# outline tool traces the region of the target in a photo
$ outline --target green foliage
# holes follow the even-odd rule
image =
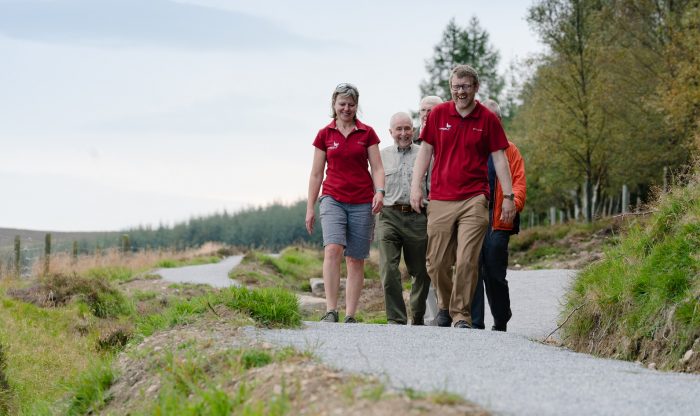
[[[581,306],[564,327],[566,337],[572,346],[586,351],[629,359],[652,360],[665,368],[677,368],[679,358],[700,334],[700,224],[700,174],[696,176],[687,187],[675,189],[671,194],[662,197],[653,216],[632,226],[626,236],[622,237],[619,244],[609,250],[605,259],[580,273],[568,298],[566,314]]]
[[[306,201],[302,200],[290,205],[276,203],[265,207],[251,208],[232,214],[226,212],[205,217],[193,218],[186,222],[176,224],[173,228],[161,226],[156,229],[145,227],[129,230],[132,247],[141,248],[148,246],[153,247],[174,247],[178,248],[195,247],[211,241],[219,242],[236,247],[261,248],[268,250],[279,250],[292,244],[303,243],[320,245],[322,238],[320,222],[310,237],[305,228]]]
[[[74,388],[67,414],[73,416],[97,413],[109,398],[108,391],[115,378],[110,361],[100,362],[81,375]]]
[[[87,277],[97,279],[104,279],[108,281],[122,282],[131,280],[134,276],[135,271],[127,267],[117,266],[109,266],[105,267],[98,267],[88,270],[85,274]]]
[[[697,29],[700,13],[692,1],[643,1],[625,0],[613,2],[561,0],[539,0],[529,9],[528,20],[550,50],[530,60],[524,72],[531,74],[522,88],[522,103],[513,122],[514,136],[526,160],[528,176],[528,208],[543,213],[551,206],[573,212],[574,205],[590,208],[584,212],[588,220],[602,214],[603,206],[612,206],[619,211],[621,186],[626,183],[632,194],[632,202],[639,198],[644,202],[650,199],[651,189],[662,184],[664,167],[677,172],[690,162],[692,153],[698,150],[692,138],[698,133],[697,122],[700,111],[700,67],[697,62],[700,33]],[[614,94],[610,94],[610,85],[615,85]]]
[[[479,95],[488,98],[498,98],[503,88],[504,81],[497,71],[500,55],[490,43],[488,32],[481,27],[476,16],[473,16],[465,28],[460,27],[453,17],[448,24],[443,33],[441,41],[434,48],[434,54],[431,60],[426,61],[426,69],[429,74],[429,79],[421,83],[420,88],[422,96],[433,95],[439,96],[445,101],[451,100],[451,92],[449,86],[449,77],[452,70],[457,64],[467,64],[473,67],[479,75]]]
[[[241,362],[244,368],[247,369],[264,366],[272,362],[272,357],[267,351],[255,349],[251,349],[243,352],[241,356]]]
[[[185,260],[169,259],[163,259],[156,263],[155,267],[160,268],[173,268],[196,265],[212,264],[220,262],[222,260],[216,256],[202,256],[189,259]]]
[[[305,287],[310,291],[309,278],[322,276],[323,254],[317,250],[298,247],[290,247],[283,250],[278,257],[253,251],[249,252],[243,259],[240,266],[230,272],[229,277],[245,284],[254,284],[263,286],[280,287],[299,291],[303,291]]]
[[[5,355],[5,348],[1,342],[0,345],[0,414],[9,414],[12,406],[12,397],[13,397],[9,382],[6,374],[7,368],[7,359]]]
[[[609,219],[601,219],[589,224],[583,223],[570,222],[551,226],[536,226],[522,230],[519,234],[511,236],[509,245],[510,257],[510,263],[516,263],[523,265],[536,266],[539,261],[548,258],[558,258],[573,255],[579,248],[577,243],[584,242],[590,243],[595,240],[601,239],[601,245],[612,244],[615,234],[619,232],[617,224]]]
[[[163,385],[159,393],[157,403],[150,409],[149,414],[205,415],[228,415],[232,414],[251,415],[280,415],[287,414],[290,408],[290,402],[283,379],[281,394],[266,392],[267,399],[263,401],[253,399],[252,394],[257,387],[255,383],[240,381],[234,390],[221,388],[229,383],[231,374],[238,375],[251,368],[260,367],[275,361],[282,361],[295,357],[285,350],[273,353],[252,348],[225,351],[211,356],[199,354],[195,344],[177,355],[167,352],[160,366]]]
[[[264,288],[256,290],[250,290],[246,288],[238,287],[232,287],[221,290],[215,297],[217,303],[221,303],[233,309],[244,311],[263,325],[271,327],[298,327],[301,323],[298,300],[294,294],[279,288]]]

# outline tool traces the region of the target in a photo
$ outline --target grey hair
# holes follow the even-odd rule
[[[499,119],[503,118],[502,117],[501,109],[499,105],[495,100],[491,99],[486,99],[481,103],[485,106],[495,114],[496,114]]]
[[[348,83],[342,83],[337,85],[332,95],[331,108],[331,117],[334,119],[338,118],[334,108],[334,105],[338,96],[349,97],[353,99],[355,103],[359,105],[359,91],[355,85]]]
[[[421,104],[430,102],[435,104],[436,105],[442,103],[443,101],[441,97],[434,95],[429,95],[431,96],[426,96],[422,98],[419,104],[420,106]]]
[[[449,82],[451,88],[451,84],[453,76],[457,76],[457,78],[463,78],[468,76],[471,77],[476,85],[479,85],[479,77],[477,71],[472,67],[463,63],[462,65],[458,65],[454,67],[450,75]]]

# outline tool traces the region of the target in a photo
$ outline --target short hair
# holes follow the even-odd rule
[[[424,103],[432,103],[435,105],[442,103],[443,101],[441,97],[434,95],[430,95],[422,98],[419,104],[419,106],[423,104]]]
[[[462,64],[454,67],[450,75],[449,81],[450,87],[452,80],[453,76],[457,76],[459,78],[463,78],[468,76],[471,77],[476,85],[479,85],[479,79],[477,71],[472,67],[466,64]]]
[[[332,95],[331,110],[331,118],[336,119],[337,115],[335,111],[334,105],[338,96],[349,97],[353,99],[357,105],[359,102],[359,91],[355,85],[348,83],[339,83],[336,87]]]
[[[405,118],[408,122],[412,124],[411,116],[406,112],[398,112],[394,114],[393,114],[391,118],[390,119],[390,130],[395,120],[397,120],[401,118]]]
[[[483,101],[482,104],[485,106],[495,114],[496,114],[499,119],[503,118],[502,117],[501,109],[498,103],[494,100],[489,98]]]

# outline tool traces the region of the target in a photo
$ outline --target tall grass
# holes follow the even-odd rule
[[[682,367],[678,360],[700,335],[700,175],[696,175],[686,187],[676,189],[660,198],[651,217],[633,224],[618,245],[608,250],[605,260],[586,269],[580,273],[568,298],[566,314],[574,313],[564,329],[566,343],[578,350],[632,360],[654,361],[661,368],[677,369]]]
[[[128,277],[119,276],[121,281],[127,279],[135,274],[157,267],[160,262],[166,263],[171,262],[175,264],[201,264],[215,262],[215,257],[219,258],[218,253],[224,251],[222,244],[212,243],[206,243],[199,248],[182,251],[168,250],[146,250],[125,254],[115,248],[106,250],[99,253],[88,255],[79,255],[76,260],[70,253],[58,253],[51,256],[50,271],[54,273],[85,275],[91,273],[97,273],[101,270],[119,269],[123,274],[128,269],[132,275]],[[39,259],[32,265],[32,275],[37,276],[43,274],[43,260]],[[205,257],[206,261],[198,260]]]

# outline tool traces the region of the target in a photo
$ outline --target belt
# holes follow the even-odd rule
[[[415,213],[411,205],[410,205],[397,204],[386,207],[386,208],[390,208],[394,210],[399,211],[403,213]],[[425,209],[421,209],[421,213],[425,213]]]

